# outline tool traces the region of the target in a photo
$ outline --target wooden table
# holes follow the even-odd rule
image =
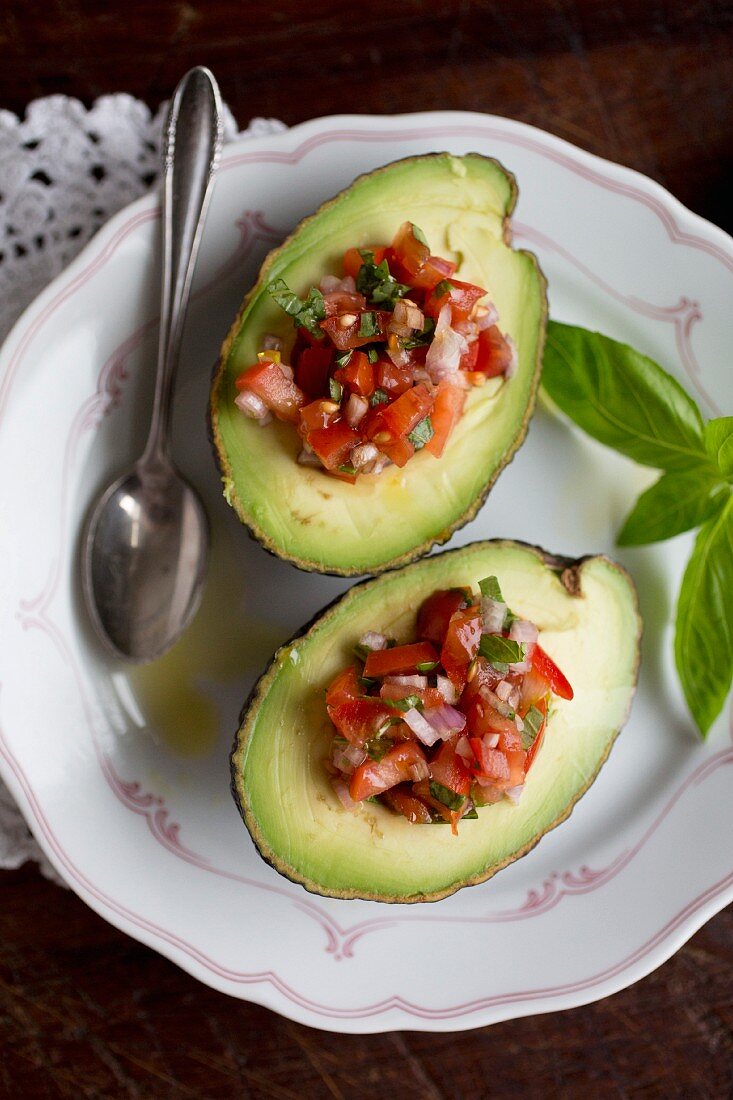
[[[328,0],[259,4],[220,0],[133,0],[97,4],[90,0],[51,0],[45,5],[7,0],[0,13],[0,106],[20,112],[33,97],[62,91],[88,103],[98,95],[123,89],[157,106],[189,65],[205,62],[213,69],[240,124],[253,115],[275,116],[291,124],[316,115],[343,111],[392,113],[417,109],[456,108],[491,111],[534,123],[600,155],[634,167],[663,183],[689,207],[730,231],[733,227],[731,196],[733,152],[733,6],[720,0],[632,2],[628,0],[516,0],[508,5],[477,0],[445,0],[423,5],[412,0],[381,0],[355,8]],[[245,1097],[268,1098],[485,1097],[730,1097],[733,1093],[733,907],[719,914],[664,966],[632,988],[588,1007],[451,1035],[396,1033],[368,1038],[319,1033],[210,990],[102,921],[69,892],[44,881],[31,866],[0,876],[0,1097]]]

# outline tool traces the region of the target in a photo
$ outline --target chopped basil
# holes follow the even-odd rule
[[[473,807],[466,813],[464,813],[460,819],[461,821],[478,819],[478,814],[475,807]],[[436,814],[431,820],[431,824],[447,825],[451,824],[446,819]]]
[[[438,298],[442,297],[446,294],[449,294],[454,288],[453,284],[448,280],[446,279],[437,284],[433,292],[437,299]]]
[[[357,677],[360,686],[367,692],[377,684],[377,680],[373,678],[364,677],[364,676]]]
[[[379,354],[376,348],[368,348],[366,352],[368,360],[372,364],[378,362]]]
[[[350,349],[344,352],[343,352],[335,357],[335,363],[340,367],[345,367],[349,362],[353,354],[354,349]]]
[[[418,226],[411,222],[412,228],[412,233],[414,238],[418,241],[424,245],[429,248],[428,242],[424,233]]]
[[[465,800],[465,796],[458,794],[439,783],[431,780],[429,786],[431,795],[450,809],[454,811],[460,809]]]
[[[433,336],[436,322],[432,317],[425,317],[423,327],[421,331],[412,335],[411,337],[400,340],[400,346],[404,349],[410,349],[423,346],[431,340]]]
[[[343,394],[343,386],[334,378],[329,378],[329,389],[331,400],[338,404],[340,404]]]
[[[365,259],[357,275],[356,284],[357,290],[368,299],[376,304],[383,305],[393,309],[397,300],[409,292],[410,288],[405,285],[398,283],[390,273],[386,259],[377,265],[373,263],[373,255],[369,261]]]
[[[358,251],[364,263],[374,263],[374,254],[371,250],[365,249],[359,249]]]
[[[291,291],[283,279],[279,278],[268,284],[267,289],[269,293],[280,307],[292,317],[296,326],[305,328],[312,335],[319,339],[323,339],[323,333],[318,323],[326,318],[325,302],[322,293],[316,287],[311,287],[305,300],[301,299]]]
[[[370,311],[361,312],[358,333],[359,338],[371,337],[379,335],[379,327],[375,313]]]
[[[354,646],[353,651],[357,658],[363,661],[365,661],[371,652],[373,652],[371,648],[361,643],[358,643]]]
[[[423,662],[416,665],[417,671],[421,673],[427,673],[433,671],[437,666],[439,662],[437,661],[430,661],[426,662]]]
[[[386,700],[389,706],[406,712],[411,709],[420,708],[423,706],[421,698],[417,695],[411,694],[402,699],[390,700]]]
[[[387,394],[384,390],[378,388],[375,390],[370,399],[370,405],[374,407],[380,404],[384,404],[389,403],[389,398]]]
[[[365,747],[368,755],[372,760],[379,761],[384,757],[391,747],[393,747],[393,743],[390,739],[380,736],[372,739],[367,742]]]
[[[478,582],[483,597],[489,598],[506,605],[497,576],[490,576]],[[508,607],[505,614],[505,626],[508,626],[518,618]]]
[[[483,634],[479,646],[479,653],[497,668],[501,666],[522,662],[525,658],[526,649],[524,644],[499,635],[489,634]]]
[[[409,433],[407,438],[413,445],[416,451],[422,449],[432,438],[434,434],[434,430],[429,415],[417,424],[413,430]]]
[[[338,467],[338,471],[346,475],[351,476],[356,476],[357,472],[353,466],[349,464],[343,464]]]
[[[521,736],[521,741],[522,747],[525,751],[529,749],[534,742],[546,718],[539,709],[532,705],[523,720],[524,725]]]

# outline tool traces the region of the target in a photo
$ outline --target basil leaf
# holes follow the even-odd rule
[[[489,598],[499,603],[506,604],[497,577],[492,575],[479,581],[479,586],[482,596]]]
[[[433,671],[437,666],[439,662],[437,661],[429,661],[416,664],[416,668],[419,673],[427,673]]]
[[[389,403],[389,398],[385,391],[379,388],[375,390],[370,399],[370,405],[374,407],[380,404],[384,404]]]
[[[417,695],[411,694],[402,699],[394,700],[384,700],[389,706],[405,712],[412,709],[421,709],[423,705],[421,698]]]
[[[357,472],[353,465],[347,464],[343,464],[338,467],[338,471],[346,475],[351,476],[356,476]]]
[[[707,457],[703,440],[703,421],[698,407],[676,380],[653,361],[630,347],[595,332],[549,321],[542,379],[546,392],[559,408],[594,438],[642,464],[666,470],[680,470]]]
[[[441,280],[436,286],[433,292],[436,298],[442,297],[446,294],[450,294],[454,287],[450,281],[446,279],[447,280]]]
[[[523,728],[521,736],[521,746],[527,752],[534,742],[545,720],[543,713],[536,707],[532,705],[523,720]]]
[[[379,357],[379,354],[376,348],[368,348],[366,352],[367,356],[369,362],[373,364],[377,362]]]
[[[429,789],[432,797],[439,801],[453,811],[460,809],[465,800],[465,796],[458,794],[450,789],[435,781],[431,780],[429,784]]]
[[[388,738],[379,736],[368,741],[365,746],[369,758],[375,761],[380,761],[395,743]]]
[[[525,657],[525,648],[524,644],[499,635],[485,634],[481,637],[479,648],[479,654],[493,664],[497,662],[503,665],[511,664],[523,661]]]
[[[722,417],[709,421],[705,426],[704,435],[707,452],[725,478],[733,475],[733,417]]]
[[[371,337],[379,334],[379,328],[375,313],[369,311],[361,312],[358,334],[359,337]]]
[[[416,451],[422,449],[432,438],[434,434],[434,430],[429,415],[417,424],[407,437],[412,444]]]
[[[410,349],[419,347],[429,343],[433,336],[436,323],[434,319],[430,317],[425,317],[422,330],[410,337],[406,338],[400,340],[400,346],[404,349]]]
[[[719,515],[707,521],[700,530],[683,578],[677,608],[675,639],[675,657],[678,673],[688,705],[701,733],[704,737],[723,706],[733,678],[733,527],[733,496]]]
[[[336,356],[334,360],[338,367],[345,367],[349,362],[352,357],[354,349],[348,349],[350,350],[340,353],[342,354]]]
[[[383,305],[393,309],[397,300],[409,292],[410,287],[397,282],[391,274],[386,259],[377,265],[373,263],[373,256],[371,260],[365,260],[358,272],[356,280],[356,287],[359,292],[376,304]]]
[[[329,391],[331,399],[335,403],[340,404],[343,394],[343,387],[336,379],[331,377],[329,380]]]
[[[353,648],[353,651],[356,657],[362,661],[366,661],[367,658],[372,651],[370,647],[358,642]]]
[[[418,226],[413,223],[411,223],[413,237],[419,242],[425,246],[429,248],[428,242],[424,233]]]
[[[314,336],[321,339],[324,335],[318,323],[326,318],[325,302],[322,293],[316,287],[311,287],[305,300],[302,300],[292,292],[281,277],[269,283],[267,287],[268,292],[282,309],[292,317],[296,326],[305,328]]]
[[[653,485],[640,496],[617,537],[618,544],[623,546],[640,545],[666,539],[698,526],[723,507],[729,491],[728,487],[718,474],[706,468],[694,468],[687,471],[666,473]]]

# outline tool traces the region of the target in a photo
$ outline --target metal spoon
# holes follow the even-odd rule
[[[91,618],[102,642],[118,657],[139,662],[158,657],[174,643],[193,617],[201,598],[208,554],[208,522],[201,500],[172,463],[169,441],[173,385],[193,271],[221,145],[222,136],[220,92],[210,71],[198,66],[184,76],[173,95],[164,137],[162,207],[162,283],[160,330],[154,407],[148,439],[142,457],[101,495],[91,513],[82,546],[82,582]]]

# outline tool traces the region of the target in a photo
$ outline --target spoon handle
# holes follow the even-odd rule
[[[178,84],[170,105],[163,142],[162,217],[162,274],[160,327],[155,395],[151,426],[142,462],[168,458],[171,403],[175,370],[178,360],[193,271],[222,142],[222,121],[220,93],[213,75],[204,66],[190,69]]]

